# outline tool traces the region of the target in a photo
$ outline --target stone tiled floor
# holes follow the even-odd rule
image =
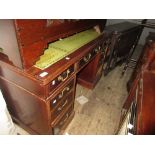
[[[75,116],[74,118],[68,127],[65,132],[69,134],[76,134],[80,135],[91,134],[95,135],[98,134],[115,134],[116,129],[117,129],[123,104],[127,96],[126,84],[131,74],[131,70],[129,68],[128,70],[123,77],[119,76],[121,75],[122,67],[117,67],[116,69],[111,72],[105,77],[103,76],[97,85],[94,90],[89,90],[79,85],[77,85],[76,94],[76,98],[82,95],[83,95],[88,98],[88,102],[83,105],[79,104],[79,102],[75,100]]]

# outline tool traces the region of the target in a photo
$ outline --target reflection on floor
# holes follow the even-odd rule
[[[77,85],[76,89],[75,110],[75,114],[74,118],[65,131],[64,134],[75,135],[87,135],[91,134],[96,135],[101,135],[110,134],[110,135],[114,134],[118,127],[121,111],[122,107],[127,96],[126,84],[129,79],[131,74],[133,70],[128,68],[123,77],[121,77],[121,73],[123,68],[123,65],[117,67],[112,71],[105,77],[103,76],[96,86],[94,90],[89,90],[79,85]],[[76,99],[80,96],[82,96],[82,95],[88,99],[88,102],[84,104],[80,104]],[[17,130],[19,134],[26,134],[28,133],[24,131],[17,126]],[[136,53],[134,57],[136,57],[139,55],[139,51],[141,51],[141,47],[138,47]]]

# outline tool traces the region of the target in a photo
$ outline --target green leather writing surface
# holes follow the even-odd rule
[[[42,69],[44,69],[48,67],[53,64],[62,59],[76,50],[94,39],[100,35],[93,29],[89,29],[91,30],[87,30],[74,35],[63,39],[49,44],[49,45],[48,49],[45,50],[43,55],[41,57],[40,55],[40,60],[36,62],[35,67]]]

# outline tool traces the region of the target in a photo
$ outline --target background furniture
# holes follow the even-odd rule
[[[141,57],[142,58],[137,65],[135,72],[133,74],[132,79],[134,78],[133,82],[132,82],[130,90],[129,95],[124,105],[122,110],[122,114],[119,127],[117,134],[141,134],[139,135],[146,134],[155,134],[155,115],[154,117],[155,108],[154,103],[155,105],[155,98],[154,94],[155,90],[155,51],[154,53],[155,47],[155,42],[151,40],[152,41],[147,41],[147,42],[143,50]]]
[[[131,87],[132,84],[138,73],[139,72],[140,72],[142,64],[144,63],[144,55],[146,50],[144,49],[149,45],[145,44],[145,46],[144,46],[142,51],[137,61],[136,65],[132,74],[127,84],[127,88],[128,92],[130,91]],[[146,43],[153,42],[151,41],[155,41],[155,33],[151,32],[150,32],[146,39]]]
[[[107,75],[109,71],[115,68],[118,64],[123,64],[121,63],[125,62],[125,66],[122,73],[123,75],[128,65],[128,64],[136,46],[138,42],[140,36],[143,29],[143,26],[136,24],[128,22],[121,22],[123,23],[114,24],[106,27],[105,30],[113,33],[112,42],[110,48],[110,52],[107,59],[107,63],[104,70],[104,74]],[[142,21],[145,22],[147,21]]]

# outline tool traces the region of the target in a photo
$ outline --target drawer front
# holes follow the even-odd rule
[[[79,69],[80,69],[92,59],[92,57],[94,57],[96,55],[97,51],[96,50],[92,50],[92,51],[88,53],[79,61],[78,65]]]
[[[74,72],[74,65],[71,66],[66,70],[62,72],[62,73],[49,83],[48,89],[49,95],[53,92],[55,88],[56,88],[62,83],[68,79],[70,78],[70,77]]]
[[[70,106],[68,110],[66,112],[60,119],[60,120],[55,123],[51,124],[52,125],[54,134],[58,134],[63,127],[64,125],[65,127],[65,125],[69,119],[69,118],[73,111],[73,106]]]
[[[74,95],[73,90],[69,95],[68,93],[68,97],[67,95],[59,104],[58,102],[58,106],[51,112],[51,116],[52,120],[51,118],[52,121],[62,113],[68,106],[73,105],[74,100],[73,96],[74,98]]]
[[[68,94],[73,90],[74,86],[74,79],[73,79],[68,83],[61,89],[60,90],[60,91],[55,97],[50,100],[50,104],[51,110],[57,106],[60,101],[64,99],[67,94]]]

